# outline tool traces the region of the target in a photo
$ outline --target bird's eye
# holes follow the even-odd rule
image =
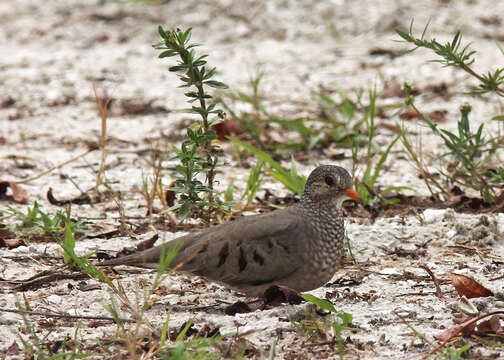
[[[334,178],[330,176],[325,176],[325,180],[324,178],[326,184],[329,186],[335,185],[334,184]]]

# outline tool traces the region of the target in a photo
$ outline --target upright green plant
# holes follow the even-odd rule
[[[306,300],[312,303],[317,306],[323,310],[329,311],[332,320],[331,324],[334,334],[335,340],[337,341],[338,347],[339,358],[343,360],[344,352],[344,346],[342,334],[343,330],[352,330],[350,326],[352,323],[353,317],[351,314],[341,311],[337,310],[332,303],[327,300],[319,298],[310,294],[304,293],[300,295]]]
[[[295,162],[293,158],[291,158],[291,167],[290,171],[283,170],[285,169],[269,155],[265,152],[257,148],[252,145],[235,138],[232,138],[233,143],[244,148],[252,153],[268,166],[264,169],[276,180],[280,182],[289,190],[299,196],[303,194],[306,182],[306,177],[298,174]]]
[[[262,138],[268,134],[264,132],[265,122],[262,120],[269,118],[269,114],[263,103],[263,96],[261,96],[260,87],[260,83],[265,73],[260,72],[248,80],[252,91],[248,92],[240,91],[227,91],[221,93],[219,101],[225,109],[230,115],[232,119],[236,120],[243,127],[245,131],[259,146],[261,150],[266,150],[266,146],[263,141]],[[244,111],[236,112],[233,107],[227,104],[226,99],[230,99],[232,101],[250,105],[252,112]]]
[[[197,102],[199,103],[184,111],[201,116],[201,122],[195,122],[187,128],[188,139],[182,143],[180,150],[175,149],[176,157],[180,164],[171,170],[181,176],[170,190],[181,194],[181,202],[171,209],[177,210],[179,218],[183,219],[191,215],[196,215],[200,217],[209,218],[215,210],[226,205],[217,198],[213,186],[215,175],[215,169],[218,163],[217,149],[213,142],[216,138],[216,132],[210,128],[221,121],[223,117],[223,110],[216,109],[214,104],[208,104],[208,100],[213,98],[205,91],[206,87],[226,89],[228,85],[212,79],[216,72],[216,67],[209,70],[204,66],[208,63],[204,60],[208,55],[196,55],[195,48],[199,44],[188,44],[191,37],[191,27],[185,31],[178,30],[165,31],[160,25],[158,31],[163,41],[153,46],[158,50],[162,50],[159,58],[179,56],[178,64],[170,67],[168,71],[177,73],[182,83],[181,87],[192,88],[185,95],[190,103]],[[206,184],[197,178],[201,174],[206,174]]]
[[[233,202],[240,203],[241,209],[246,209],[250,204],[252,202],[261,186],[262,182],[262,169],[264,164],[260,159],[255,166],[251,170],[247,181],[246,186],[241,196],[240,201],[235,201],[234,194],[235,189],[234,184],[235,180],[233,179],[229,184],[227,189],[225,193],[225,200],[228,202]]]
[[[261,175],[264,162],[260,160],[257,163],[255,167],[251,169],[247,183],[246,188],[241,198],[242,203],[244,199],[245,201],[243,205],[243,208],[246,208],[253,200],[262,183],[262,179]]]
[[[363,174],[356,187],[358,193],[365,205],[370,205],[376,201],[380,195],[384,195],[393,190],[411,189],[403,186],[389,187],[378,194],[374,194],[374,189],[383,166],[392,148],[399,139],[399,135],[393,139],[378,158],[375,150],[380,148],[378,147],[375,140],[376,131],[375,124],[376,106],[376,88],[369,91],[369,106],[365,106],[360,96],[358,102],[363,112],[363,116],[367,134],[367,145],[363,160],[359,158],[359,151],[362,143],[360,137],[352,137],[352,154],[354,162],[354,166],[358,163],[363,161],[365,164],[365,169]],[[394,199],[388,199],[389,203],[394,202]]]
[[[221,103],[232,119],[238,122],[241,128],[247,137],[251,137],[255,144],[260,150],[271,154],[290,152],[295,149],[312,150],[316,145],[326,146],[329,142],[345,142],[354,131],[349,124],[353,118],[355,106],[341,89],[338,93],[341,103],[320,92],[312,92],[320,105],[315,116],[302,116],[288,119],[268,109],[264,100],[271,97],[264,96],[260,86],[264,73],[260,72],[249,80],[249,91],[228,91],[219,93]],[[271,125],[280,126],[283,131],[298,133],[297,137],[279,142],[273,140],[270,133]],[[361,125],[355,124],[356,128]],[[318,114],[319,110],[323,115]]]
[[[495,200],[495,193],[493,187],[498,183],[502,183],[504,178],[499,174],[504,173],[504,168],[500,167],[495,171],[488,169],[489,162],[501,148],[504,142],[504,138],[500,135],[488,138],[484,136],[484,124],[482,123],[474,133],[470,128],[469,115],[472,107],[468,104],[464,104],[460,107],[461,117],[457,124],[457,133],[443,129],[439,129],[429,116],[421,112],[415,104],[415,97],[408,93],[406,100],[406,106],[411,107],[428,126],[434,134],[442,139],[448,150],[441,157],[452,156],[456,161],[456,165],[443,174],[450,181],[479,191],[482,197],[487,202],[492,204]],[[414,51],[419,48],[426,48],[431,50],[441,59],[431,60],[440,63],[444,66],[459,68],[478,80],[479,86],[470,93],[474,95],[479,95],[487,93],[492,93],[504,98],[504,68],[499,68],[486,74],[479,73],[472,68],[476,51],[470,49],[470,44],[463,46],[461,33],[457,32],[452,40],[443,45],[434,39],[426,40],[425,35],[428,27],[428,23],[422,33],[421,37],[413,36],[412,22],[408,32],[396,30],[397,34],[406,42],[414,45],[410,52]],[[493,116],[494,120],[504,120],[504,115]],[[407,151],[414,157],[411,147],[406,146]],[[428,186],[428,177],[423,176]],[[410,92],[410,87],[406,86],[406,91]],[[403,133],[403,143],[407,143]],[[500,50],[504,55],[504,50]]]
[[[322,91],[312,91],[312,96],[316,99],[319,104],[320,110],[320,114],[316,121],[321,121],[325,123],[319,134],[324,134],[325,140],[329,140],[344,145],[349,145],[365,142],[365,137],[359,133],[364,121],[357,116],[363,92],[362,89],[357,95],[357,104],[351,100],[346,92],[338,88],[336,97],[332,97]]]
[[[36,329],[29,316],[30,310],[30,304],[25,296],[23,305],[16,294],[16,305],[20,315],[22,316],[24,327],[21,331],[16,330],[16,333],[23,347],[24,359],[31,359],[57,360],[64,359],[82,359],[90,357],[96,358],[98,353],[85,352],[82,348],[82,344],[79,339],[81,326],[80,328],[80,322],[76,327],[72,338],[65,338],[59,346],[50,346],[56,342],[51,344],[46,342],[46,338],[39,337],[40,332]],[[8,357],[2,357],[3,360]]]
[[[470,105],[466,103],[460,107],[461,116],[457,123],[457,133],[444,129],[440,129],[427,114],[422,113],[415,105],[413,97],[409,97],[408,104],[412,108],[429,127],[434,134],[442,139],[448,151],[438,157],[441,158],[450,156],[456,160],[446,173],[441,171],[444,177],[457,184],[479,191],[483,199],[488,203],[493,203],[495,200],[495,192],[491,182],[498,182],[503,180],[487,169],[487,165],[495,154],[497,150],[495,145],[497,138],[492,138],[488,139],[483,135],[484,123],[480,124],[476,132],[472,132],[470,128],[469,115],[472,109]]]
[[[61,237],[64,231],[65,224],[68,222],[72,232],[82,234],[84,231],[81,221],[75,222],[70,221],[70,212],[66,211],[58,210],[52,217],[39,208],[38,201],[35,201],[32,209],[27,207],[26,214],[8,205],[7,210],[0,210],[2,212],[14,216],[14,218],[21,223],[11,225],[11,230],[18,235],[27,236],[48,236]]]

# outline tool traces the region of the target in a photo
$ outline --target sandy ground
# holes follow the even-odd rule
[[[430,18],[429,36],[448,42],[459,29],[480,53],[475,64],[482,73],[503,62],[497,44],[504,27],[497,15],[504,11],[504,4],[493,1],[357,1],[172,1],[160,6],[102,1],[50,1],[18,0],[0,2],[0,180],[22,181],[86,151],[88,145],[99,141],[100,126],[93,93],[93,83],[114,98],[108,122],[109,138],[106,178],[114,190],[120,192],[128,224],[145,224],[145,201],[137,191],[153,169],[150,148],[168,149],[174,136],[182,132],[176,125],[187,116],[169,111],[186,106],[175,76],[166,70],[171,61],[160,60],[151,45],[158,41],[157,26],[193,28],[193,37],[219,71],[217,79],[226,82],[233,90],[250,91],[248,80],[260,71],[264,72],[262,91],[270,112],[289,118],[312,111],[317,105],[310,92],[321,88],[345,91],[353,100],[361,89],[368,91],[375,83],[379,94],[389,83],[409,81],[420,87],[445,83],[451,96],[449,100],[437,97],[423,99],[424,111],[446,110],[445,128],[455,128],[459,105],[470,100],[474,126],[499,112],[501,105],[494,97],[472,98],[464,94],[474,82],[462,73],[426,61],[434,57],[423,50],[404,57],[371,54],[373,49],[401,50],[406,47],[393,32],[396,27],[407,28],[414,17],[418,34]],[[503,214],[469,215],[446,210],[427,210],[423,213],[377,219],[374,223],[362,218],[348,219],[346,228],[358,262],[367,270],[350,264],[336,274],[332,282],[312,293],[330,299],[337,308],[352,314],[358,333],[345,333],[345,359],[383,359],[420,358],[436,346],[433,336],[452,325],[461,312],[456,291],[447,281],[440,286],[449,302],[436,298],[434,285],[421,265],[426,265],[443,281],[451,271],[472,276],[495,293],[495,297],[473,300],[479,311],[488,312],[504,308],[502,280],[491,281],[504,273]],[[249,357],[261,358],[267,354],[272,343],[276,342],[275,358],[337,358],[337,348],[320,337],[308,337],[295,330],[288,318],[298,320],[318,318],[312,305],[293,305],[231,317],[223,314],[224,306],[242,298],[219,286],[183,276],[172,276],[165,281],[166,292],[146,314],[155,327],[161,328],[169,308],[174,329],[193,317],[196,327],[220,328],[221,334],[242,334]],[[15,309],[16,298],[25,297],[33,311],[61,311],[74,315],[108,315],[104,308],[109,296],[104,285],[86,287],[78,280],[57,280],[42,288],[15,294],[6,281],[21,280],[52,267],[49,256],[62,256],[58,244],[33,241],[15,249],[0,248],[0,273],[5,291],[0,298],[0,309]],[[29,196],[25,205],[2,201],[0,209],[11,205],[23,211],[37,201],[47,214],[60,209],[48,203],[46,193],[51,186],[59,199],[75,196],[95,185],[100,156],[97,150],[63,168],[23,185]],[[398,143],[379,182],[383,186],[411,186],[419,195],[428,193]],[[104,203],[72,207],[72,214],[98,233],[119,227],[119,215],[113,200]],[[77,243],[77,252],[117,251],[152,235],[142,232],[135,237],[85,238]],[[73,335],[77,321],[32,317],[37,334],[48,343]],[[0,351],[4,351],[17,340],[16,331],[26,332],[20,315],[0,311]],[[236,166],[230,145],[224,143],[225,162],[219,185],[224,189],[233,177],[240,188],[249,171]],[[150,272],[122,272],[122,282],[132,299],[154,277]],[[352,168],[349,149],[329,149],[320,157],[299,162],[300,173],[307,174],[318,163],[335,163],[328,158],[332,151],[345,154],[336,164]],[[84,320],[79,335],[84,340],[99,339],[114,332],[109,322],[94,327]],[[425,128],[413,122],[407,125],[418,134],[433,156],[443,151]],[[472,358],[500,358],[500,348],[473,343]],[[268,178],[264,186],[282,196],[287,192]],[[391,133],[381,132],[377,140],[386,145]],[[401,104],[398,98],[378,100],[382,104]],[[160,231],[162,241],[180,234]],[[497,131],[497,122],[488,121],[487,132]],[[426,336],[424,341],[405,322]],[[164,172],[165,183],[170,183],[170,173]],[[397,119],[379,119],[393,125]],[[87,286],[98,284],[93,280],[85,280]],[[8,226],[14,219],[2,219]],[[6,159],[14,154],[18,160]]]

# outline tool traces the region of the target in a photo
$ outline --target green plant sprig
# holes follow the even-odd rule
[[[504,68],[499,68],[492,72],[490,71],[486,74],[481,74],[472,69],[471,66],[475,61],[474,57],[476,51],[470,49],[470,43],[462,47],[462,36],[460,31],[457,32],[451,42],[444,44],[439,43],[436,39],[426,40],[425,37],[429,24],[428,22],[425,27],[420,38],[414,36],[412,28],[414,23],[412,21],[408,32],[396,29],[396,33],[406,42],[413,44],[415,47],[407,51],[412,52],[419,48],[428,48],[443,59],[433,60],[430,61],[440,63],[446,67],[457,67],[474,77],[480,82],[478,88],[471,92],[474,94],[481,94],[493,92],[499,96],[504,98]],[[503,49],[500,49],[501,53],[504,53]]]
[[[440,129],[428,115],[420,111],[415,104],[415,98],[409,94],[406,101],[407,105],[416,112],[419,117],[431,130],[434,134],[442,139],[448,150],[438,158],[449,156],[454,157],[457,161],[457,165],[452,171],[453,175],[447,174],[442,174],[448,179],[463,186],[479,191],[483,199],[488,203],[493,203],[495,200],[495,192],[492,185],[489,181],[486,166],[496,153],[498,137],[494,138],[486,139],[483,135],[484,124],[482,123],[478,128],[476,132],[472,132],[470,128],[469,115],[471,111],[471,107],[468,103],[461,105],[460,110],[461,116],[457,123],[458,132],[454,133],[444,129]],[[411,90],[407,84],[405,88],[408,94]],[[459,179],[469,179],[465,181]]]
[[[205,91],[205,87],[224,89],[229,88],[226,84],[212,79],[217,71],[215,67],[209,70],[204,66],[208,63],[205,59],[208,55],[196,55],[195,48],[199,44],[190,44],[191,34],[191,27],[185,31],[177,30],[165,31],[160,25],[157,29],[163,41],[153,46],[154,48],[162,51],[158,58],[164,58],[178,56],[180,61],[176,65],[169,67],[169,71],[177,73],[182,83],[179,87],[195,88],[185,93],[189,103],[198,102],[199,106],[195,105],[183,111],[200,115],[202,121],[194,123],[187,128],[188,139],[182,143],[180,150],[175,149],[176,155],[175,159],[179,160],[180,164],[171,170],[181,176],[170,190],[181,193],[181,203],[171,208],[171,210],[176,210],[179,218],[184,219],[193,214],[208,220],[217,209],[221,209],[227,205],[218,199],[213,187],[215,175],[215,170],[218,164],[217,148],[213,141],[217,138],[216,132],[210,128],[223,120],[223,111],[215,108],[215,104],[206,103],[213,97]],[[202,183],[197,177],[204,173],[206,177],[206,184]],[[209,116],[213,114],[217,115],[213,119]]]
[[[268,166],[264,170],[276,180],[281,182],[287,189],[299,196],[303,194],[306,182],[306,177],[298,174],[294,159],[291,157],[291,167],[290,171],[287,171],[267,153],[255,147],[236,138],[231,138],[231,141],[237,145],[242,147],[252,153]]]
[[[393,147],[400,138],[400,134],[395,137],[381,153],[380,157],[374,150],[379,148],[376,143],[375,139],[376,135],[375,119],[376,115],[376,88],[372,88],[369,92],[369,104],[367,107],[362,101],[362,96],[359,96],[358,102],[359,106],[362,110],[364,123],[367,135],[367,143],[366,152],[362,161],[359,157],[359,151],[361,147],[361,140],[360,136],[355,135],[351,137],[352,141],[352,155],[354,162],[354,166],[360,162],[364,162],[365,168],[363,175],[360,179],[355,178],[357,191],[362,200],[365,205],[371,205],[377,201],[381,201],[385,205],[398,202],[398,198],[384,199],[383,196],[392,191],[399,190],[414,190],[405,186],[399,186],[389,187],[377,194],[373,193],[376,184],[383,167]]]
[[[70,221],[70,213],[59,210],[52,216],[41,210],[37,201],[35,201],[32,208],[27,208],[26,214],[10,206],[7,207],[7,210],[0,210],[2,212],[14,217],[21,223],[11,225],[11,230],[16,234],[30,237],[33,236],[46,236],[62,237],[65,225],[68,221],[73,233],[81,234],[85,231],[81,221],[76,222]]]
[[[334,333],[334,337],[337,342],[338,346],[338,354],[340,359],[343,359],[344,355],[344,344],[342,334],[343,330],[357,331],[356,329],[351,327],[353,319],[352,315],[343,311],[337,310],[331,302],[327,300],[319,298],[313,295],[306,293],[302,293],[301,296],[306,300],[312,303],[323,310],[327,311],[330,313],[332,321],[330,325],[332,328]]]
[[[461,117],[457,124],[457,132],[453,132],[443,129],[439,129],[429,116],[421,112],[415,104],[415,99],[408,84],[405,84],[406,94],[405,105],[417,113],[419,117],[431,130],[433,134],[441,138],[448,150],[441,157],[452,156],[456,161],[455,166],[446,173],[441,171],[442,175],[451,182],[479,191],[486,203],[493,203],[495,199],[495,192],[493,188],[504,179],[499,175],[501,168],[497,168],[497,175],[488,168],[488,164],[502,146],[504,138],[499,135],[486,139],[483,134],[484,124],[481,124],[475,132],[470,129],[469,114],[472,107],[468,104],[464,104],[460,107]],[[470,44],[462,46],[462,37],[460,32],[456,33],[452,41],[443,45],[434,39],[426,41],[425,36],[429,24],[426,25],[420,38],[413,36],[413,21],[408,32],[396,30],[397,34],[406,42],[415,45],[409,52],[414,51],[419,48],[426,48],[431,50],[442,59],[433,60],[443,65],[461,69],[475,78],[479,81],[479,86],[470,93],[476,95],[488,93],[493,93],[500,97],[504,97],[504,67],[484,74],[476,72],[471,66],[475,61],[474,56],[477,52],[470,49]],[[432,194],[429,182],[439,188],[446,195],[450,196],[450,190],[442,187],[431,175],[426,173],[421,162],[417,158],[416,165],[422,172],[423,177]],[[415,159],[417,155],[409,145],[404,132],[402,132],[402,140],[411,157]],[[492,119],[502,121],[504,116],[498,115]],[[504,50],[499,48],[503,55]]]

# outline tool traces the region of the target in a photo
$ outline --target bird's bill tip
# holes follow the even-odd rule
[[[361,199],[357,192],[353,189],[351,188],[347,188],[349,189],[345,189],[345,192],[347,196],[351,199],[356,201],[359,202],[361,201]]]

